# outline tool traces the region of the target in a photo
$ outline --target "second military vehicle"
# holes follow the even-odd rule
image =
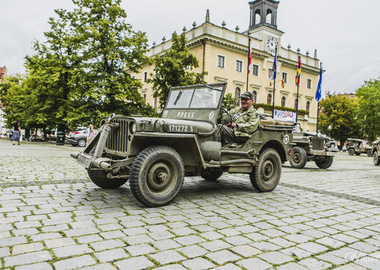
[[[378,139],[373,142],[372,143],[371,154],[373,158],[373,162],[375,166],[378,166],[380,163],[380,140]]]
[[[129,180],[129,186],[135,198],[144,205],[151,207],[164,205],[172,201],[176,196],[181,188],[185,176],[201,176],[207,180],[213,181],[219,178],[224,172],[248,174],[253,187],[259,191],[264,192],[273,190],[280,181],[282,164],[287,160],[291,147],[292,137],[291,128],[271,126],[261,127],[241,145],[222,145],[220,141],[220,122],[222,110],[222,101],[226,87],[225,83],[195,86],[177,87],[170,89],[167,102],[160,118],[133,117],[112,115],[107,119],[102,119],[99,132],[83,152],[71,155],[87,169],[90,179],[98,186],[102,188],[116,188],[121,186]]]
[[[370,157],[372,156],[372,148],[371,144],[367,141],[361,139],[349,138],[348,137],[346,147],[349,155],[356,155],[358,156],[363,153]]]
[[[314,161],[317,166],[322,169],[327,169],[332,165],[334,156],[332,152],[326,150],[326,137],[316,133],[302,132],[302,130],[299,123],[295,123],[293,130],[293,145],[289,160],[292,167],[301,169],[305,166],[308,161]]]

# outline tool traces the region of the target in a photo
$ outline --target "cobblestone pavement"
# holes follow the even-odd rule
[[[14,147],[8,140],[0,140],[0,269],[144,269],[359,269],[380,269],[380,168],[372,165],[372,159],[365,156],[350,156],[346,153],[338,153],[331,168],[327,170],[320,170],[310,161],[303,170],[294,169],[285,163],[280,184],[272,193],[256,193],[246,175],[224,175],[216,182],[207,182],[198,177],[188,177],[175,201],[168,206],[156,208],[146,208],[136,202],[127,185],[115,190],[102,190],[89,181],[86,171],[69,156],[69,152],[77,152],[80,148],[40,143],[27,143]]]

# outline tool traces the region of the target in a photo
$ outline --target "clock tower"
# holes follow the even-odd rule
[[[263,40],[264,48],[261,48],[274,56],[276,47],[280,48],[280,38],[284,32],[277,29],[277,12],[279,1],[271,0],[257,0],[249,2],[250,8],[250,12],[249,35],[252,37]]]

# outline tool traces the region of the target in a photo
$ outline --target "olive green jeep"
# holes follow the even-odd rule
[[[363,153],[366,154],[367,154],[368,157],[372,157],[372,148],[371,144],[367,141],[365,140],[352,138],[348,138],[347,141],[346,147],[349,155],[356,155],[358,156]]]
[[[292,167],[300,169],[304,167],[308,161],[314,161],[317,166],[322,169],[327,169],[332,165],[333,161],[334,154],[327,149],[326,145],[328,138],[320,134],[308,132],[303,132],[298,122],[293,127],[293,135],[292,150],[290,154],[289,160]]]
[[[373,158],[373,162],[375,166],[378,166],[380,163],[380,139],[378,139],[372,142],[371,154]]]
[[[319,168],[323,169],[327,169],[332,165],[333,161],[333,153],[328,149],[327,144],[328,138],[320,134],[308,132],[303,132],[299,123],[287,122],[273,120],[273,118],[269,116],[260,115],[261,119],[261,123],[274,123],[278,125],[281,123],[282,125],[291,126],[292,130],[293,137],[292,144],[291,142],[292,148],[288,157],[290,164],[293,168],[301,169],[305,167],[306,163],[310,161],[314,161]]]
[[[218,84],[178,87],[170,88],[168,99],[161,118],[132,117],[111,115],[108,119],[101,120],[99,132],[83,152],[70,155],[87,169],[89,177],[97,186],[107,189],[120,187],[129,180],[130,189],[137,200],[148,207],[165,205],[174,199],[182,186],[185,176],[200,176],[209,181],[216,181],[224,172],[248,174],[253,187],[261,192],[272,191],[277,185],[280,179],[282,164],[287,161],[288,153],[291,148],[292,137],[291,128],[278,126],[272,126],[260,127],[244,144],[236,146],[220,144],[220,134],[223,96],[226,88],[226,83]]]

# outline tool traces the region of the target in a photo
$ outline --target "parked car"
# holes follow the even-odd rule
[[[88,132],[86,127],[80,127],[73,131],[69,132],[68,136],[67,137],[66,142],[67,142],[73,145],[71,146],[76,146],[85,147],[87,143],[87,134]]]

